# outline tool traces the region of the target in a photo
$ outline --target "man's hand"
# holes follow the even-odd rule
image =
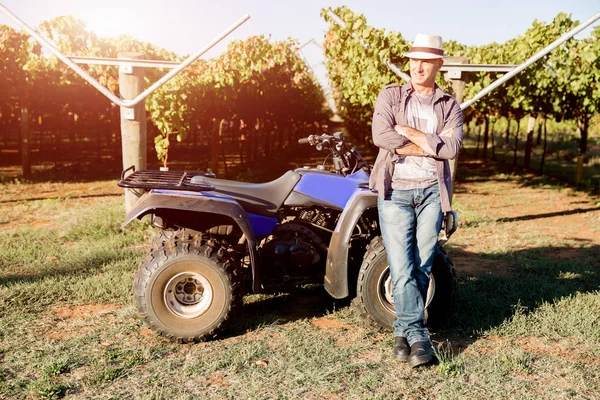
[[[426,156],[422,148],[421,148],[417,145],[413,143],[410,144],[401,148],[399,148],[395,149],[396,153],[403,156]]]
[[[396,125],[394,128],[398,134],[405,137],[424,151],[424,156],[431,156],[435,155],[435,153],[428,143],[427,139],[426,134],[411,127],[405,126]]]
[[[395,149],[395,151],[398,155],[407,156],[431,156],[430,154],[426,154],[424,150],[418,145],[413,142],[409,145],[399,148]],[[441,132],[438,136],[448,137],[452,136],[454,130],[452,127]],[[408,135],[404,134],[405,130],[400,126],[396,126],[395,129],[399,134],[406,137],[410,139]]]

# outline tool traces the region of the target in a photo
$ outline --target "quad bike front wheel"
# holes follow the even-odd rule
[[[159,334],[180,342],[191,342],[215,335],[229,317],[231,313],[241,302],[240,284],[237,280],[233,264],[224,251],[205,244],[200,246],[181,240],[151,251],[147,258],[143,261],[135,275],[133,287],[134,303],[141,317],[148,326]]]
[[[380,236],[373,239],[367,248],[357,279],[357,295],[353,302],[355,308],[363,318],[379,327],[388,330],[390,330],[395,319],[395,308],[393,303],[391,277],[383,240]],[[445,325],[449,320],[451,308],[454,298],[456,284],[454,270],[450,260],[440,248],[434,260],[430,282],[425,303],[425,313],[427,325],[434,328]]]

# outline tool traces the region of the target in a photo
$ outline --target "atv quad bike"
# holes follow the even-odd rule
[[[134,303],[142,319],[159,334],[183,342],[189,342],[216,335],[241,304],[242,298],[247,293],[282,292],[307,283],[323,283],[326,290],[335,299],[354,297],[353,304],[363,317],[385,329],[390,329],[395,317],[388,263],[378,224],[377,195],[368,188],[370,168],[356,149],[347,147],[342,133],[314,135],[299,140],[329,153],[333,166],[304,167],[289,171],[274,181],[259,184],[217,179],[212,173],[140,170],[131,172],[133,168],[124,171],[119,186],[145,192],[128,214],[123,226],[149,215],[157,231],[150,250],[135,274],[133,286]],[[455,289],[454,269],[441,246],[456,229],[456,213],[450,212],[444,218],[443,236],[433,267],[426,303],[428,324],[440,324],[447,320]]]

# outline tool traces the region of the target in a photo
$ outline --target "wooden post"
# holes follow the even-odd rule
[[[483,160],[487,160],[488,147],[489,137],[489,117],[487,114],[484,118],[484,124],[483,145],[483,152],[482,150],[483,156]]]
[[[505,134],[505,146],[508,150],[509,146],[510,134],[510,129],[511,121],[510,117],[507,117],[507,126]],[[506,153],[508,151],[505,151],[505,155]]]
[[[542,174],[546,155],[547,147],[547,137],[546,122],[546,118],[542,118],[542,120],[540,125],[540,127],[543,122],[543,137],[544,145],[540,163],[539,173]]]
[[[211,158],[211,169],[214,174],[218,176],[219,170],[219,159],[221,151],[221,139],[222,131],[225,119],[217,120],[216,117],[213,121],[212,139]]]
[[[227,120],[223,119],[220,121],[219,128],[219,139],[220,149],[217,151],[220,151],[223,160],[224,170],[224,174],[226,178],[228,174],[228,172],[227,163],[225,151],[225,145],[220,142],[224,141],[225,136],[223,131],[229,123]]]
[[[492,160],[496,161],[495,148],[495,142],[494,131],[494,127],[497,121],[496,117],[491,120],[490,137],[492,149]]]
[[[521,118],[517,118],[517,129],[515,133],[515,142],[514,146],[513,163],[514,166],[517,166],[517,156],[519,140],[520,128]]]
[[[478,159],[478,154],[480,145],[481,137],[481,133],[483,125],[483,123],[482,123],[480,124],[479,124],[477,132],[477,142],[476,147],[475,158]]]
[[[531,168],[531,156],[533,148],[533,138],[536,120],[536,116],[530,114],[528,121],[525,152],[524,165],[525,169],[528,170]]]
[[[147,164],[146,145],[146,115],[144,101],[132,108],[121,107],[121,133],[122,151],[123,169],[128,168],[134,164],[136,170],[146,169]],[[144,73],[143,68],[137,67],[122,67],[119,68],[119,85],[121,98],[127,100],[131,100],[144,91]],[[133,207],[137,200],[137,196],[131,191],[125,188],[125,207],[127,212]],[[139,59],[143,58],[143,54],[135,52],[118,52],[118,58],[129,59]]]
[[[29,122],[28,109],[24,107],[21,110],[20,126],[21,134],[21,156],[23,175],[24,178],[27,179],[31,177],[31,171],[30,152],[29,143],[30,135]]]
[[[576,183],[579,184],[583,180],[584,174],[584,167],[585,155],[587,151],[588,134],[589,126],[589,117],[583,116],[577,121],[579,130],[581,135],[578,151],[577,159],[576,174]]]
[[[454,96],[460,105],[464,99],[464,91],[467,82],[466,73],[462,72],[455,72],[449,73],[449,72],[445,74],[445,78],[450,81]],[[457,170],[458,154],[455,158],[449,161],[452,184],[452,190],[451,197],[454,190],[454,188]],[[447,64],[470,64],[470,59],[467,57],[447,57],[443,60]]]

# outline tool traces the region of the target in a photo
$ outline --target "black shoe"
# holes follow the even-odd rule
[[[394,339],[394,356],[396,360],[403,361],[407,361],[409,357],[411,350],[410,346],[409,346],[406,338],[397,335]]]
[[[410,355],[408,359],[409,363],[411,367],[415,368],[422,365],[428,364],[432,359],[432,349],[430,341],[420,341],[414,343],[410,348]]]

